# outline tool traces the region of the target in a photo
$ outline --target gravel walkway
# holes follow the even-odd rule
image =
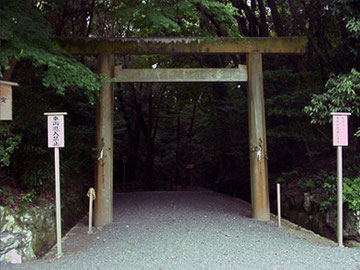
[[[63,241],[64,256],[59,259],[54,259],[55,249],[39,260],[18,265],[0,264],[0,269],[47,269],[135,269],[164,269],[288,269],[360,269],[360,249],[350,248],[338,248],[335,243],[309,232],[286,225],[279,229],[275,219],[268,222],[262,222],[250,219],[250,205],[243,201],[211,192],[146,192],[114,195],[114,223],[101,229],[88,236],[86,224],[82,223],[73,228]]]

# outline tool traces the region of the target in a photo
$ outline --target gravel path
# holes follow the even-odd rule
[[[73,228],[64,240],[63,245],[64,256],[58,260],[54,258],[56,248],[40,260],[18,265],[0,264],[0,269],[87,269],[128,269],[132,270],[147,269],[213,269],[217,270],[228,269],[360,269],[360,249],[350,248],[338,248],[335,243],[311,233],[286,225],[279,229],[275,219],[268,222],[262,222],[250,219],[250,205],[243,201],[211,192],[146,192],[114,195],[114,223],[96,231],[88,236],[86,224],[82,223]]]

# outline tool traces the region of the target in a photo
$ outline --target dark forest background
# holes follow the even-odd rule
[[[255,37],[305,36],[309,39],[305,55],[264,55],[263,60],[270,189],[272,193],[276,181],[295,184],[302,179],[302,188],[321,189],[325,180],[332,183],[336,169],[336,154],[332,142],[330,111],[352,111],[350,119],[350,145],[344,149],[345,167],[348,179],[357,179],[360,175],[358,143],[360,107],[360,55],[360,2],[353,0],[218,0],[122,0],[78,0],[74,1],[60,0],[0,0],[0,78],[20,83],[20,87],[14,87],[13,121],[0,121],[0,201],[6,205],[16,202],[14,194],[18,194],[21,200],[30,201],[37,196],[53,196],[53,154],[46,144],[46,119],[42,113],[52,111],[66,111],[66,147],[61,150],[62,188],[82,191],[94,184],[94,168],[97,152],[95,148],[96,100],[101,80],[107,79],[96,74],[97,60],[90,56],[69,56],[55,47],[52,42],[53,37],[124,38],[129,37]],[[250,201],[249,158],[247,101],[247,85],[230,83],[197,83],[137,84],[115,84],[114,167],[114,185],[117,190],[170,190],[192,186],[208,188],[245,199]],[[245,55],[193,56],[116,56],[116,63],[126,68],[139,68],[234,67],[245,63]],[[351,200],[358,201],[360,185],[350,186]]]

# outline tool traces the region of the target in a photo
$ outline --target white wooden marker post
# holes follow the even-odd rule
[[[48,126],[48,148],[54,148],[55,170],[55,185],[56,207],[56,218],[57,240],[57,253],[56,257],[59,258],[62,256],[61,230],[61,213],[60,190],[60,169],[59,148],[64,146],[64,115],[68,114],[65,112],[54,113],[43,113],[47,116]]]
[[[278,227],[281,228],[281,204],[280,189],[280,185],[278,182],[277,187],[277,206],[278,222]]]
[[[338,213],[337,220],[337,235],[338,243],[339,247],[343,247],[343,187],[342,162],[342,146],[348,146],[348,117],[352,113],[334,112],[330,114],[333,116],[333,145],[337,147],[337,209]]]
[[[96,198],[95,188],[90,188],[88,191],[87,195],[89,198],[89,227],[88,234],[92,234],[92,221],[93,205],[93,200],[97,199]]]

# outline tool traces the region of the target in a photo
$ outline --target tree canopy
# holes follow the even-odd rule
[[[17,0],[3,0],[0,5],[0,68],[0,76],[8,80],[11,78],[11,74],[17,62],[27,60],[31,61],[34,67],[38,67],[43,77],[43,86],[55,88],[60,93],[64,93],[66,87],[75,86],[83,88],[91,98],[100,86],[99,77],[94,74],[91,70],[70,56],[59,50],[52,42],[53,35],[52,30],[39,9],[40,3],[35,7],[30,4],[29,1]]]

